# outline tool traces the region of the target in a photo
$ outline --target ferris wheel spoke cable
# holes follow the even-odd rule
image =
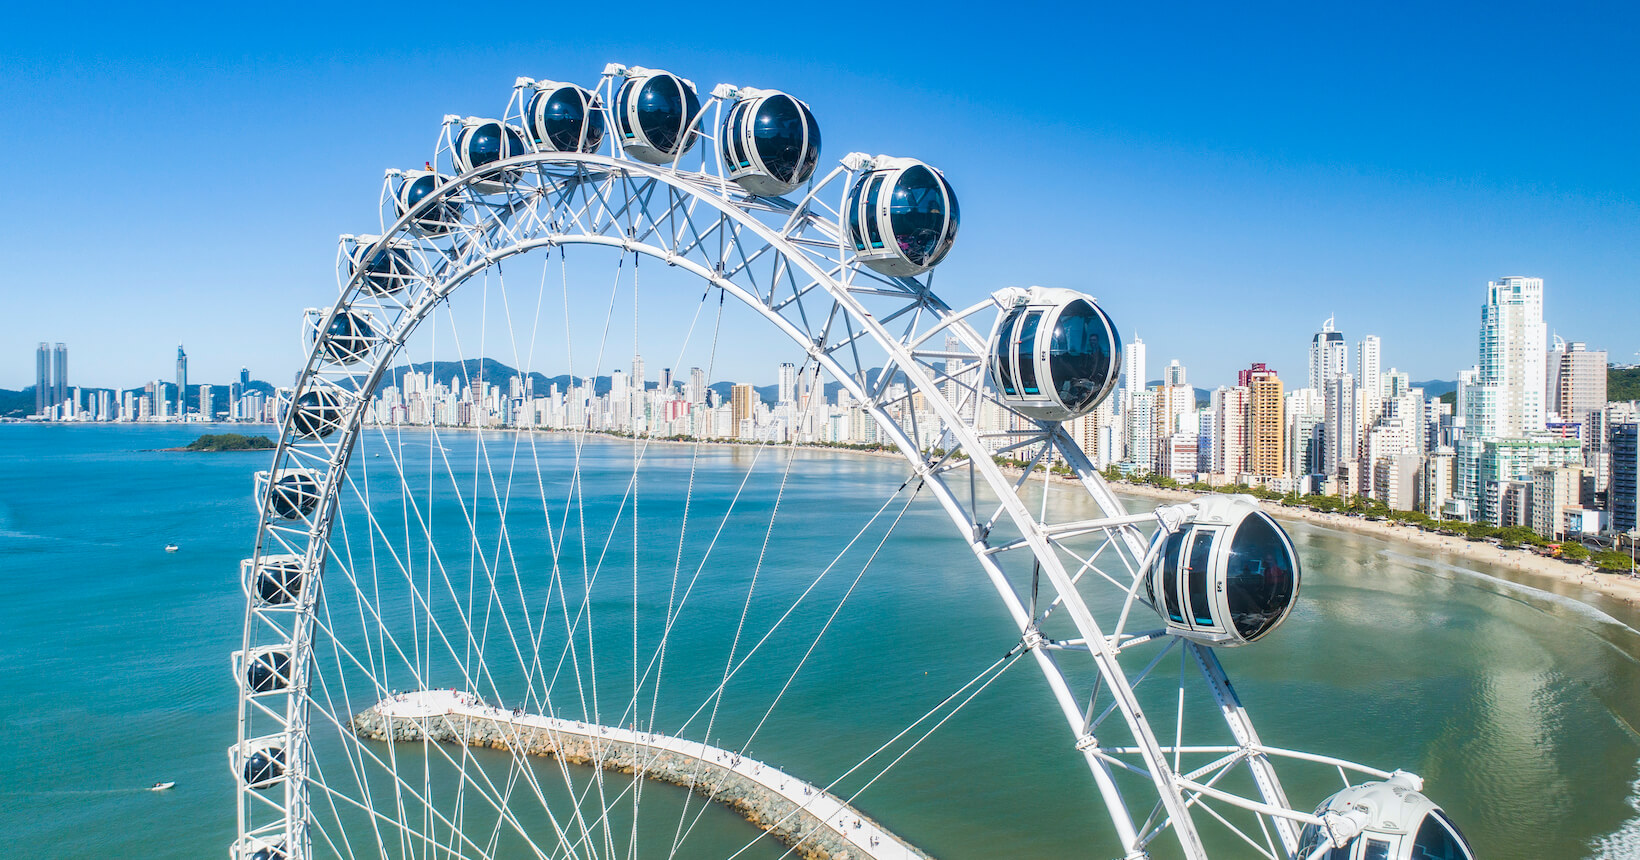
[[[903,505],[830,613],[826,621],[817,632],[753,729],[740,744],[738,754],[745,756],[757,736],[842,610],[844,605],[879,554],[914,501],[920,489],[920,485],[907,496]],[[773,634],[870,528],[895,499],[910,483],[909,479],[898,487],[848,543],[808,586],[714,691],[712,695],[720,695],[728,681],[747,664],[755,653]],[[702,806],[673,845],[669,856],[675,856],[681,844],[704,815],[706,806]],[[704,702],[684,724],[692,721],[705,706]],[[716,799],[716,788],[706,800]]]

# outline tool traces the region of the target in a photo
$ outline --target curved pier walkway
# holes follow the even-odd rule
[[[726,750],[687,739],[491,707],[472,694],[446,689],[398,694],[354,716],[351,727],[359,736],[380,741],[438,741],[520,751],[630,773],[678,785],[730,806],[806,860],[927,860],[928,856],[830,793],[774,767]]]

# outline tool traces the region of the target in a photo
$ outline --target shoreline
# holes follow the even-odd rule
[[[1460,561],[1493,566],[1517,574],[1519,578],[1499,577],[1485,571],[1471,570],[1475,575],[1496,578],[1573,599],[1602,612],[1619,607],[1640,625],[1640,577],[1597,572],[1591,565],[1544,557],[1528,548],[1508,549],[1495,543],[1433,533],[1389,520],[1373,521],[1347,515],[1326,513],[1260,500],[1260,507],[1276,518],[1407,545],[1425,556],[1438,552]],[[749,448],[794,448],[898,460],[906,459],[898,449],[864,450],[823,445],[707,439],[676,439],[624,436],[597,431],[554,430],[542,428],[439,428],[462,430],[501,430],[514,433],[535,432],[558,436],[573,436],[582,433],[612,441],[649,442],[682,445],[704,444]],[[1198,492],[1122,482],[1106,482],[1115,493],[1175,503],[1186,502],[1202,496]],[[1077,477],[1049,473],[1050,480],[1080,487]],[[1004,474],[1019,475],[1018,467],[1002,466]],[[1599,600],[1611,601],[1615,606],[1599,606]],[[1598,600],[1590,600],[1591,591]]]
[[[1623,605],[1630,611],[1640,613],[1640,578],[1621,574],[1599,573],[1592,566],[1542,556],[1528,548],[1508,549],[1494,543],[1428,532],[1415,526],[1398,524],[1389,520],[1373,521],[1347,515],[1324,513],[1274,502],[1260,501],[1260,507],[1274,517],[1408,545],[1423,555],[1430,552],[1441,553],[1466,561],[1504,568],[1523,575],[1520,580],[1505,578],[1516,584],[1538,588],[1578,600],[1602,611],[1606,609],[1575,593],[1576,588],[1591,591],[1607,599]],[[1194,492],[1118,482],[1111,485],[1113,492],[1170,502],[1183,502],[1199,497]],[[1471,571],[1484,576],[1492,575],[1482,571]],[[1543,588],[1546,584],[1560,588]]]

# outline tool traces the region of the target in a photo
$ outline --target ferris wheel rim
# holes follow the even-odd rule
[[[899,365],[896,369],[920,392],[934,392],[929,400],[946,421],[961,447],[978,453],[984,450],[983,443],[959,412],[938,395],[938,384],[919,367],[912,350],[890,335],[832,274],[822,269],[814,259],[720,192],[723,184],[707,173],[683,174],[672,168],[591,153],[535,152],[488,164],[450,179],[406,211],[363,252],[368,255],[401,241],[433,242],[413,229],[417,218],[458,194],[479,192],[478,184],[493,181],[492,177],[531,167],[562,167],[575,170],[579,182],[617,174],[659,182],[710,206],[759,236],[780,254],[799,265],[860,323],[864,332]],[[403,320],[381,335],[361,384],[348,401],[321,489],[322,498],[311,533],[322,538],[310,544],[304,566],[322,579],[324,547],[329,538],[320,533],[333,520],[341,483],[337,476],[346,471],[365,423],[364,405],[411,335],[427,316],[473,276],[507,259],[545,247],[597,246],[662,260],[732,295],[769,322],[833,374],[834,379],[865,403],[872,402],[863,383],[826,352],[817,352],[816,345],[760,299],[723,274],[660,245],[609,236],[560,231],[534,239],[510,242],[486,252],[482,261],[472,263],[435,282],[430,279],[417,309],[403,305]],[[898,450],[915,469],[926,470],[929,464],[904,427],[879,407],[869,409],[876,426],[887,432]],[[320,386],[325,366],[322,336],[315,338],[291,401]],[[356,271],[319,323],[320,330],[367,292],[364,286],[365,271]],[[930,290],[912,278],[890,278],[934,314],[957,314]],[[291,452],[300,442],[293,425],[294,408],[283,424],[274,459],[274,474],[291,461]],[[989,456],[972,457],[974,467],[996,491],[1012,486]],[[1025,525],[1041,525],[1029,509],[1017,501],[1008,510],[1028,540],[1042,536]],[[1137,736],[1148,735],[1150,728],[1134,702],[1122,705],[1122,712]],[[966,321],[964,313],[948,325],[971,343],[983,344],[986,340]],[[258,527],[253,565],[267,557],[268,516],[264,516]],[[1074,617],[1079,599],[1075,586],[1062,568],[1057,571]],[[1194,836],[1191,816],[1172,813],[1181,841]],[[1159,771],[1155,779],[1163,803],[1180,797],[1176,784],[1163,788]],[[245,690],[240,689],[240,748],[256,739],[244,735]],[[1197,659],[1213,663],[1203,670],[1223,675],[1210,651],[1197,651]],[[250,653],[253,609],[247,605],[244,647]],[[800,215],[803,207],[784,200],[770,201],[746,197],[770,205],[785,204]],[[945,496],[939,497],[959,530],[963,525]],[[1044,561],[1054,556],[1045,543],[1031,548]],[[1187,841],[1185,851],[1206,857],[1197,840],[1194,849]],[[1085,606],[1081,607],[1094,631],[1100,629]],[[1161,744],[1150,734],[1147,746],[1159,750]],[[1044,565],[1052,579],[1056,562]],[[1114,819],[1118,808],[1106,801]],[[266,511],[267,493],[259,500]],[[298,646],[312,647],[309,639]]]

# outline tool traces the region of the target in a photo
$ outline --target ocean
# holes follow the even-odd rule
[[[267,465],[266,453],[185,454],[155,450],[188,443],[206,427],[0,425],[0,705],[7,737],[0,749],[0,825],[6,857],[224,857],[234,832],[234,789],[225,754],[235,735],[235,687],[228,658],[241,642],[244,606],[237,570],[255,535],[251,474]],[[1417,772],[1487,860],[1640,858],[1640,617],[1626,607],[1581,602],[1492,567],[1451,557],[1423,558],[1385,541],[1313,526],[1291,525],[1306,568],[1300,604],[1282,628],[1255,646],[1224,652],[1223,661],[1266,742]],[[1008,621],[990,586],[925,493],[871,563],[856,553],[839,583],[868,568],[751,752],[801,777],[824,783],[851,759],[846,752],[878,744],[997,659],[1010,645]],[[1105,811],[1035,668],[1025,661],[1011,669],[859,797],[860,808],[938,858],[1108,856],[1111,851]],[[827,558],[905,480],[905,469],[890,458],[704,446],[651,446],[640,510],[654,513],[676,504],[668,488],[694,474],[693,503],[703,518],[741,493],[766,510],[780,496],[781,524],[766,554],[761,526],[730,533],[742,573],[762,557],[763,586],[773,598],[794,587],[781,574]],[[707,579],[698,598],[699,632],[679,639],[678,667],[688,665],[688,649],[718,649],[733,626],[738,592]],[[441,446],[451,474],[464,477],[519,445],[519,434],[476,434],[447,433]],[[590,485],[612,486],[631,468],[632,443],[593,439],[580,457]],[[738,840],[750,826],[726,811],[702,818],[702,846]],[[568,439],[537,436],[531,461],[564,463]],[[387,448],[367,441],[364,453],[434,453],[423,441]],[[609,570],[631,582],[635,558],[606,551]],[[676,691],[710,689],[708,681],[680,677]],[[384,459],[357,460],[380,484]],[[716,733],[758,715],[725,714]],[[681,724],[687,714],[662,714],[656,728]],[[168,793],[143,790],[158,780],[178,783]],[[618,627],[618,599],[602,611]],[[520,578],[535,564],[512,560]],[[543,539],[514,533],[517,545]],[[621,657],[603,657],[620,674]]]

